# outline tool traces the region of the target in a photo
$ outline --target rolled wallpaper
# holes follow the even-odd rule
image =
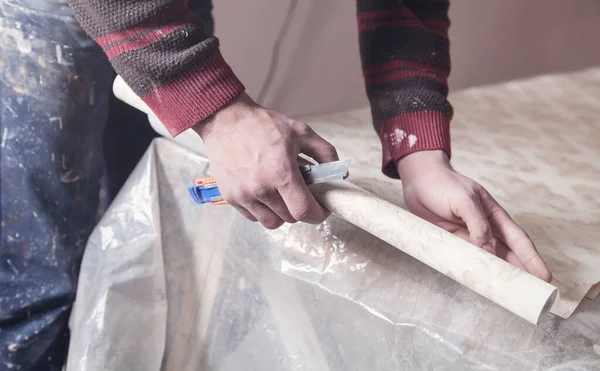
[[[556,287],[520,269],[464,240],[357,186],[345,181],[340,181],[310,185],[311,191],[319,203],[338,217],[370,233],[436,270],[533,324],[537,324],[540,318],[551,309],[557,294]]]

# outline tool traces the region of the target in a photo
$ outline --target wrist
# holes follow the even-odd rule
[[[448,156],[443,150],[429,150],[425,151],[421,151],[415,152],[396,160],[396,167],[401,179],[407,179],[412,178],[417,175],[440,169],[447,169],[452,170]]]
[[[194,126],[193,130],[204,140],[214,132],[218,128],[223,127],[222,123],[231,123],[236,122],[245,117],[250,113],[250,111],[258,106],[246,93],[242,93],[210,117]]]

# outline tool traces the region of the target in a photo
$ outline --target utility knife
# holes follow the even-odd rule
[[[308,164],[300,166],[300,171],[304,180],[307,185],[320,183],[329,181],[342,180],[347,177],[351,159],[344,160],[319,164]],[[227,202],[221,194],[214,177],[204,177],[196,180],[194,186],[188,188],[190,195],[197,204],[225,205]]]

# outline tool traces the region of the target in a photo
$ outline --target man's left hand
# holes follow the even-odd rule
[[[411,154],[398,161],[397,167],[403,183],[404,199],[410,211],[422,218],[476,245],[518,267],[550,283],[552,277],[551,272],[537,251],[531,239],[527,234],[480,184],[454,171],[450,165],[448,158],[443,151],[424,151]]]

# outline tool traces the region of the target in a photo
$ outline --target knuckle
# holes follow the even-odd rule
[[[259,117],[262,121],[269,122],[274,122],[278,121],[279,115],[277,112],[267,109],[261,109],[256,112],[258,118]]]
[[[287,186],[292,180],[292,167],[281,164],[279,164],[273,168],[271,172],[271,178],[274,184],[280,187]]]
[[[469,193],[473,195],[473,197],[479,197],[483,196],[486,192],[484,188],[478,183],[472,180],[470,180],[467,185]]]
[[[306,135],[310,134],[312,131],[310,127],[305,123],[300,121],[293,121],[291,125],[292,129],[298,134],[303,136]]]
[[[480,239],[485,240],[490,234],[491,228],[487,220],[488,219],[482,219],[478,221],[477,220],[476,227],[478,231],[477,235]]]
[[[505,229],[511,232],[512,234],[521,230],[504,209],[498,204],[492,204],[485,208],[484,211],[486,214],[488,220],[493,221],[500,221],[496,224],[500,225]],[[523,231],[524,235],[526,233]]]
[[[468,187],[467,187],[466,191],[463,193],[462,197],[462,201],[466,203],[472,203],[476,201],[477,199],[477,193],[472,188]]]
[[[295,207],[290,210],[290,212],[293,218],[298,221],[302,221],[304,222],[309,220],[311,216],[311,212],[309,207],[308,204],[304,203]]]
[[[293,207],[290,209],[290,213],[295,220],[307,223],[314,224],[319,224],[326,220],[330,213],[326,210],[319,207],[319,209],[311,208],[310,203],[306,202]]]
[[[221,192],[223,196],[227,201],[230,205],[236,206],[241,205],[244,201],[244,191],[240,188],[236,189],[230,190],[222,190]]]
[[[247,193],[254,197],[254,198],[261,199],[261,200],[266,198],[269,196],[270,192],[269,188],[261,181],[251,181],[247,186]]]
[[[280,219],[274,217],[270,217],[263,220],[261,223],[265,228],[273,230],[279,228],[283,223],[284,222]]]
[[[487,219],[488,218],[483,217],[477,221],[477,226],[481,232],[487,232],[491,230],[491,228]]]

